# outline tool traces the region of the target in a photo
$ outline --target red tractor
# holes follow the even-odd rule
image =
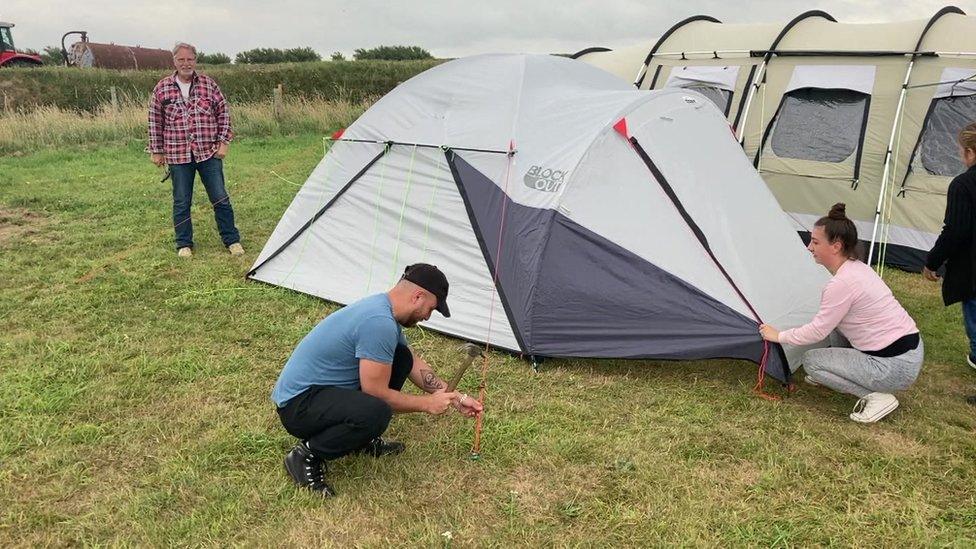
[[[17,52],[14,45],[10,28],[14,26],[12,23],[0,22],[0,67],[28,67],[39,66],[42,64],[42,60],[39,56],[25,53]]]

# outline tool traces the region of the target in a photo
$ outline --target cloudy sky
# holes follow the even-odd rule
[[[62,34],[69,30],[87,30],[91,41],[168,48],[177,40],[191,42],[206,52],[223,52],[233,57],[237,52],[258,47],[288,48],[310,46],[325,57],[338,50],[349,57],[354,49],[385,45],[420,45],[439,58],[491,52],[571,53],[590,46],[618,47],[645,43],[649,45],[672,24],[690,15],[707,14],[729,23],[786,21],[809,9],[823,9],[842,22],[870,22],[928,18],[950,0],[829,0],[816,3],[793,0],[688,0],[682,3],[645,0],[551,0],[537,1],[495,0],[488,2],[441,0],[392,1],[372,0],[348,1],[246,0],[223,1],[199,0],[87,0],[80,2],[37,0],[5,0],[0,6],[0,20],[15,23],[14,38],[17,47],[39,49],[59,43]],[[954,2],[969,14],[976,14],[976,1]]]

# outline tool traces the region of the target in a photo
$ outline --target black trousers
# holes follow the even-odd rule
[[[360,449],[387,429],[393,413],[389,405],[382,400],[358,390],[329,386],[313,386],[288,401],[285,406],[277,409],[282,424],[287,432],[306,442],[311,450],[322,459],[336,459]],[[395,351],[389,387],[397,391],[401,390],[413,366],[412,354],[407,346],[399,344]]]

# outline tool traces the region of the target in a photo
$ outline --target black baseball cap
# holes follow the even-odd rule
[[[446,301],[448,296],[449,284],[445,275],[436,266],[424,263],[417,263],[406,267],[402,279],[409,281],[428,291],[437,298],[437,303],[436,310],[441,313],[444,317],[451,317],[450,312]]]

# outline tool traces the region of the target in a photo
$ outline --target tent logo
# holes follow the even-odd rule
[[[526,186],[533,189],[544,192],[555,192],[559,191],[563,183],[566,172],[534,165],[528,171],[523,179]]]

